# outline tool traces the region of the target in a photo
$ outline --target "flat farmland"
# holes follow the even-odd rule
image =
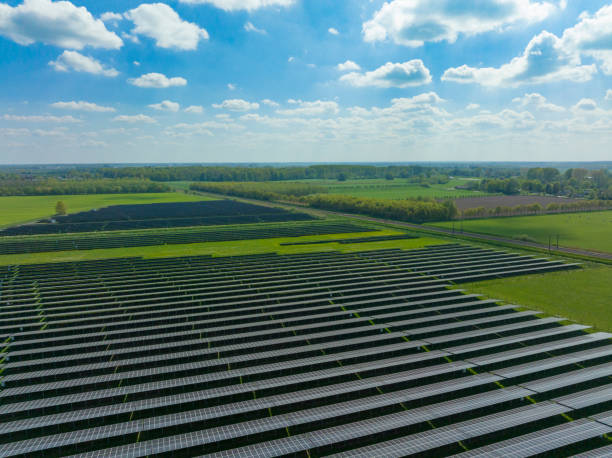
[[[518,205],[530,205],[538,203],[544,207],[551,203],[560,204],[564,204],[576,202],[580,202],[580,199],[564,198],[560,197],[548,196],[526,195],[507,196],[500,195],[498,196],[486,196],[462,197],[455,200],[455,204],[460,211],[468,209],[482,207],[488,209],[494,209],[499,206],[502,207],[514,207]]]
[[[330,194],[341,194],[356,197],[361,197],[387,199],[407,199],[420,197],[433,198],[455,198],[463,196],[483,196],[488,194],[478,191],[456,190],[454,186],[465,185],[471,180],[463,179],[453,179],[445,184],[435,184],[425,187],[418,184],[409,182],[407,179],[396,179],[392,180],[378,179],[356,179],[343,182],[332,180],[304,180],[303,182],[326,187]]]
[[[547,215],[510,217],[468,220],[463,221],[463,231],[472,232],[515,238],[525,235],[539,243],[548,244],[549,235],[555,244],[557,235],[559,235],[559,246],[575,248],[601,252],[612,253],[612,211],[604,211],[600,212],[555,214]],[[442,222],[431,224],[434,226],[448,228],[453,226],[457,227],[457,222]]]
[[[500,299],[507,302],[520,304],[529,307],[535,307],[539,310],[593,326],[597,329],[608,331],[612,331],[612,315],[609,308],[612,303],[612,267],[599,264],[586,264],[584,268],[567,272],[557,272],[535,275],[483,281],[461,285],[469,291]]]
[[[69,214],[113,205],[185,202],[209,200],[205,197],[172,192],[170,193],[115,194],[67,195],[39,196],[18,196],[0,197],[0,228],[32,221],[52,216],[55,212],[55,206],[58,201],[63,201],[66,205]]]

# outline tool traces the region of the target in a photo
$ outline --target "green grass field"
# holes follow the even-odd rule
[[[545,312],[550,315],[560,316],[579,323],[589,325],[599,330],[612,331],[612,267],[599,264],[586,264],[584,269],[561,272],[555,272],[537,275],[531,275],[463,284],[460,287],[474,293],[478,293],[513,304],[517,304]]]
[[[329,243],[325,244],[280,246],[280,243],[309,241],[402,234],[406,232],[391,230],[381,230],[381,231],[294,237],[218,242],[140,247],[39,253],[0,256],[0,265],[6,265],[77,261],[123,257],[140,256],[145,258],[191,256],[198,255],[231,256],[276,252],[280,254],[289,254],[328,251],[340,251],[344,252],[372,250],[394,248],[408,249],[419,248],[429,245],[449,243],[445,240],[430,238],[423,238],[350,244]]]
[[[458,190],[454,189],[455,186],[464,185],[469,182],[465,179],[453,179],[445,184],[437,184],[424,187],[414,183],[410,183],[407,179],[398,179],[393,180],[377,179],[370,179],[348,180],[344,182],[340,182],[336,180],[307,180],[303,181],[316,185],[325,186],[331,194],[342,194],[357,197],[365,197],[387,199],[402,199],[422,197],[431,198],[442,198],[447,197],[451,198],[462,197],[482,196],[488,194],[476,191]]]
[[[463,221],[463,231],[503,236],[513,238],[522,235],[526,235],[539,243],[548,244],[548,239],[551,235],[554,244],[558,233],[560,246],[584,249],[594,251],[612,253],[612,210],[602,212],[578,213],[500,218],[494,218]],[[431,225],[441,227],[451,227],[453,222],[439,222]]]
[[[112,205],[129,204],[140,204],[174,202],[209,200],[205,197],[189,195],[182,193],[144,193],[142,194],[111,194],[34,196],[18,196],[0,197],[0,228],[32,221],[51,216],[55,213],[55,206],[58,201],[63,201],[66,205],[68,213],[74,213]]]

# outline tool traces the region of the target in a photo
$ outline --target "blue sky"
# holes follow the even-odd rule
[[[165,2],[19,0],[0,3],[0,163],[125,162],[407,161],[612,160],[612,2],[596,0],[320,0],[174,0]]]

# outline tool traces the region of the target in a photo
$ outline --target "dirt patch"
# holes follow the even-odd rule
[[[520,205],[530,205],[538,203],[544,207],[551,203],[564,204],[584,201],[580,199],[565,198],[550,196],[484,196],[482,197],[468,197],[455,199],[455,204],[460,211],[468,209],[482,207],[488,209],[493,209],[497,207],[514,207]]]

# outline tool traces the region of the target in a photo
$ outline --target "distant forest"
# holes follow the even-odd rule
[[[277,167],[267,166],[257,167],[235,166],[187,166],[96,167],[92,166],[60,167],[5,168],[5,173],[0,173],[0,195],[84,194],[97,193],[160,192],[170,190],[164,183],[176,181],[209,183],[232,182],[274,182],[304,180],[334,180],[343,181],[357,179],[406,179],[411,182],[422,184],[447,183],[451,177],[478,178],[463,185],[464,189],[511,195],[529,193],[607,200],[612,199],[612,176],[608,169],[590,170],[583,168],[570,168],[563,171],[554,167],[480,166],[476,165],[460,166],[390,165],[386,166],[343,164]]]

